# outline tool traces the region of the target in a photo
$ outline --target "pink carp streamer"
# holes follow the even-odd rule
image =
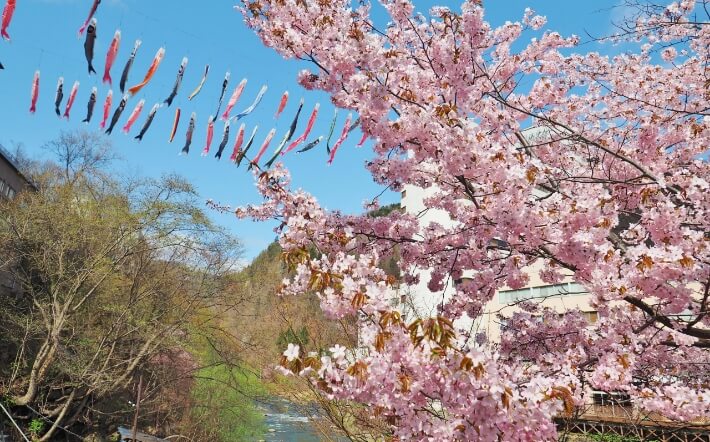
[[[70,92],[70,93],[65,109],[63,116],[68,119],[70,118],[70,112],[73,106],[74,101],[75,101],[79,86],[79,81],[75,81]]]
[[[245,125],[246,124],[242,123],[239,128],[238,132],[233,149],[233,151],[230,157],[230,161],[235,162],[239,153],[241,147],[244,139]]]
[[[209,117],[207,129],[207,133],[206,144],[202,152],[202,156],[206,156],[209,152],[212,143],[214,132],[214,117],[215,116],[211,115]]]
[[[305,130],[303,134],[289,144],[289,146],[280,155],[284,155],[294,149],[300,144],[305,141],[310,133],[318,115],[320,103],[316,103],[316,104],[310,116]]]
[[[282,96],[276,113],[274,117],[277,120],[285,108],[289,97],[289,92],[285,91]]]
[[[357,143],[357,147],[361,147],[364,143],[368,137],[366,133],[363,133],[361,138],[359,142]]]
[[[105,128],[107,120],[108,120],[110,114],[110,110],[112,105],[112,100],[113,94],[112,90],[109,90],[106,97],[103,109],[103,117],[101,122],[100,123],[100,128]]]
[[[37,70],[34,75],[32,84],[31,95],[31,100],[30,113],[36,113],[36,105],[38,98],[39,92],[39,88],[40,72],[41,71]]]
[[[329,159],[327,164],[332,164],[335,156],[338,149],[346,139],[349,133],[350,125],[352,117],[352,114],[349,114],[347,118],[340,136],[331,150]]]
[[[126,123],[122,129],[124,133],[129,133],[132,127],[132,126],[139,117],[143,109],[145,103],[145,99],[141,99],[135,107],[131,113]]]
[[[116,30],[108,51],[107,53],[105,66],[104,69],[103,82],[112,85],[112,79],[110,75],[110,71],[115,61],[120,46],[121,36],[121,30]]]
[[[250,167],[254,165],[258,165],[258,163],[263,155],[267,149],[274,135],[275,135],[276,129],[272,128],[266,137],[256,157],[252,161]]]
[[[221,118],[226,121],[229,120],[229,115],[233,108],[236,104],[242,93],[247,82],[247,78],[243,78],[235,89]]]

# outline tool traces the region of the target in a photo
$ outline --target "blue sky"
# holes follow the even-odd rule
[[[320,116],[310,138],[326,133],[334,108],[325,94],[301,89],[295,81],[296,73],[306,65],[285,60],[261,44],[257,37],[244,25],[233,0],[190,1],[182,0],[103,0],[97,12],[98,32],[94,62],[99,75],[87,76],[82,39],[77,39],[77,30],[86,17],[93,0],[18,0],[15,14],[9,30],[13,42],[0,42],[0,60],[6,67],[0,74],[0,143],[11,151],[16,143],[22,143],[26,152],[36,158],[45,157],[41,146],[58,135],[59,131],[83,128],[97,131],[108,86],[101,83],[106,51],[116,29],[122,30],[122,42],[112,73],[114,80],[114,108],[120,99],[118,81],[135,39],[143,40],[128,81],[131,86],[140,81],[158,48],[165,46],[166,55],[153,81],[128,103],[119,125],[111,137],[116,151],[123,157],[120,167],[128,173],[156,177],[168,173],[179,173],[193,182],[203,198],[235,206],[260,201],[250,174],[227,161],[239,124],[232,124],[231,138],[222,160],[218,162],[212,157],[222,135],[222,122],[216,122],[211,156],[201,157],[208,117],[215,112],[224,74],[229,70],[231,78],[225,102],[238,82],[247,77],[248,84],[232,115],[249,105],[262,85],[267,84],[269,89],[257,110],[243,120],[249,134],[253,125],[259,125],[256,150],[270,128],[277,127],[273,149],[290,123],[300,98],[306,99],[297,134],[301,132],[314,103],[321,102]],[[286,156],[285,162],[292,172],[295,185],[315,194],[323,206],[348,212],[361,212],[363,202],[379,194],[384,189],[373,183],[363,164],[373,155],[368,144],[358,150],[355,146],[361,135],[357,130],[340,150],[333,165],[327,166],[324,146],[303,154]],[[554,0],[485,0],[488,20],[494,25],[519,19],[527,5],[548,18],[547,29],[585,37],[585,30],[596,35],[609,34],[611,19],[619,17],[621,11],[612,8],[618,0],[596,0],[589,2]],[[272,223],[255,223],[237,220],[233,215],[212,213],[213,219],[241,238],[245,246],[247,259],[251,259],[275,238]],[[185,55],[189,60],[182,87],[172,107],[160,109],[150,130],[140,144],[133,141],[152,105],[165,99],[172,88],[179,64]],[[79,80],[81,84],[70,121],[57,118],[53,111],[54,93],[58,76],[65,78],[65,100],[74,81]],[[188,118],[192,111],[197,112],[197,126],[189,156],[177,156],[183,144]],[[119,130],[140,98],[146,99],[146,106],[129,137]],[[29,115],[30,91],[33,74],[38,69],[42,72],[37,114]],[[87,99],[93,86],[99,87],[99,94],[93,120],[88,126],[80,122],[85,116]],[[202,92],[192,101],[186,100],[201,78],[205,64],[210,64],[210,74]],[[176,106],[182,109],[182,118],[174,143],[168,144],[168,137]],[[289,90],[291,98],[281,118],[275,122],[273,117],[283,90]],[[414,1],[418,9],[424,11],[436,4],[445,4],[457,11],[459,2]],[[399,201],[398,194],[386,192],[381,199],[382,203]],[[336,132],[340,130],[348,113],[340,111]],[[377,21],[386,19],[379,13]]]

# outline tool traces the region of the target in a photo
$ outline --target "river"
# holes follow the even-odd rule
[[[262,440],[269,442],[314,442],[326,440],[313,426],[310,417],[316,415],[316,410],[313,408],[313,413],[309,413],[308,407],[297,406],[289,401],[279,398],[272,398],[258,406],[264,412],[265,418],[265,424],[267,431]],[[346,440],[335,436],[331,436],[328,440],[343,441]]]

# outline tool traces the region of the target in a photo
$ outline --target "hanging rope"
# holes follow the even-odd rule
[[[46,417],[41,413],[28,405],[24,405],[25,408],[27,408],[38,416],[43,420],[51,425],[55,425],[55,422]],[[56,428],[61,430],[71,435],[76,437],[83,441],[83,436],[81,436],[77,433],[73,432],[65,427],[57,424]]]
[[[5,413],[9,418],[12,423],[17,430],[22,436],[26,442],[30,442],[30,440],[22,431],[9,412],[3,405],[4,404],[0,403],[0,407]]]

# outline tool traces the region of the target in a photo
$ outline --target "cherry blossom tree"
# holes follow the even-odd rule
[[[309,379],[331,398],[361,402],[390,425],[392,440],[552,440],[558,437],[553,417],[568,414],[584,401],[585,384],[604,391],[624,391],[638,408],[681,422],[710,419],[710,317],[708,307],[710,285],[708,151],[710,136],[709,18],[707,4],[688,0],[642,10],[613,40],[628,42],[635,51],[608,56],[578,48],[579,38],[541,30],[546,20],[527,9],[520,21],[493,27],[486,22],[481,1],[467,0],[458,11],[438,6],[422,16],[409,0],[382,0],[390,24],[379,30],[371,17],[372,4],[337,0],[245,0],[240,10],[264,43],[286,57],[312,62],[313,68],[299,73],[303,87],[329,92],[335,105],[359,113],[362,130],[374,141],[374,158],[366,165],[376,181],[397,191],[408,185],[437,189],[425,205],[445,211],[452,223],[422,226],[417,216],[396,211],[384,217],[352,216],[324,210],[309,193],[291,188],[289,175],[282,165],[256,175],[263,204],[239,208],[236,215],[260,220],[277,219],[284,257],[293,274],[282,286],[284,296],[316,292],[325,313],[332,318],[355,317],[359,321],[362,348],[347,355],[339,346],[327,354],[313,354],[292,344],[285,352],[282,366]],[[477,319],[500,287],[520,288],[526,284],[533,264],[544,282],[554,284],[569,274],[591,293],[600,318],[592,325],[578,311],[556,316],[532,302],[522,303],[498,346],[481,346],[456,325],[461,318]],[[437,316],[407,321],[389,304],[394,282],[376,264],[396,246],[405,283],[417,283],[417,269],[430,269],[429,289],[434,293],[465,273],[474,275],[440,304]]]

